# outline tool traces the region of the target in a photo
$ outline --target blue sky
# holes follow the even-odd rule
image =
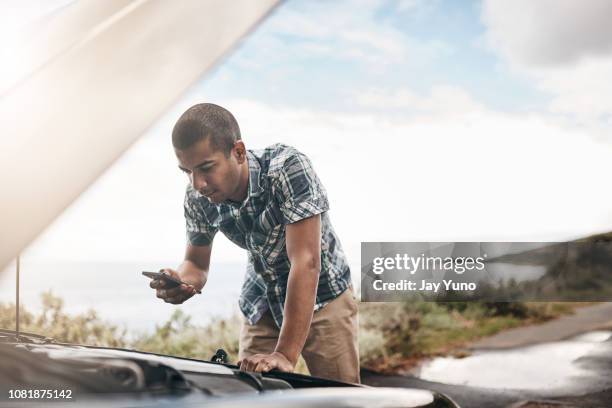
[[[353,101],[354,94],[361,89],[374,87],[387,88],[406,87],[424,95],[435,84],[453,85],[468,90],[475,100],[492,108],[507,111],[523,111],[543,106],[549,99],[548,95],[536,89],[526,78],[510,71],[487,45],[485,37],[486,30],[481,21],[481,3],[476,1],[447,1],[433,0],[428,2],[385,2],[365,2],[360,6],[341,3],[287,1],[217,69],[202,84],[203,89],[211,98],[244,97],[286,106],[327,108],[336,111],[359,111],[364,108]]]

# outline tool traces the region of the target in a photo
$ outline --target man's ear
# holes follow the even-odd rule
[[[238,163],[241,164],[246,160],[246,149],[244,144],[242,140],[238,140],[234,142],[234,146],[232,150],[232,152],[235,156],[237,160]]]

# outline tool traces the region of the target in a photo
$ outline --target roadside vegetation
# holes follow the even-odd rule
[[[41,293],[42,308],[41,312],[37,314],[30,312],[22,305],[20,309],[20,331],[43,335],[61,342],[106,346],[111,347],[125,347],[127,335],[126,330],[103,321],[94,310],[90,310],[85,313],[74,315],[67,314],[63,308],[63,300],[49,292]],[[0,302],[0,329],[15,330],[15,303],[5,304]]]
[[[71,315],[64,311],[62,299],[49,292],[41,293],[42,309],[38,314],[31,313],[22,305],[20,311],[20,331],[44,335],[60,342],[83,344],[107,347],[132,348],[144,351],[201,359],[210,359],[218,348],[223,348],[228,354],[232,362],[237,358],[240,323],[237,316],[231,319],[218,319],[203,327],[192,324],[190,317],[178,308],[165,323],[157,326],[154,332],[129,336],[126,329],[102,320],[94,309],[84,313]],[[15,330],[15,303],[0,303],[0,328],[11,330]]]
[[[493,303],[459,302],[437,303],[431,302],[407,303],[365,303],[360,305],[360,353],[363,367],[385,372],[396,372],[408,369],[424,358],[450,354],[458,357],[466,354],[461,348],[475,339],[494,334],[505,329],[545,321],[573,311],[581,303]],[[153,332],[129,336],[127,330],[102,320],[93,309],[85,313],[72,315],[64,312],[62,299],[46,291],[42,295],[42,309],[37,315],[21,307],[20,327],[22,331],[45,335],[58,341],[109,347],[131,348],[149,352],[209,360],[220,347],[228,353],[230,362],[237,362],[240,321],[238,315],[228,319],[217,319],[204,326],[192,324],[190,317],[179,309],[163,324],[157,326]],[[15,304],[0,304],[0,328],[13,330],[15,326]],[[308,373],[302,360],[297,367],[297,372]]]
[[[446,355],[464,357],[470,353],[464,348],[471,342],[483,337],[489,336],[510,328],[543,322],[570,313],[576,308],[586,303],[553,302],[497,303],[475,302],[412,302],[410,303],[361,303],[360,308],[360,353],[362,366],[380,372],[396,373],[408,370],[424,359]]]

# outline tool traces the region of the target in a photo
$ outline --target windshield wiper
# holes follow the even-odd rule
[[[23,331],[18,332],[13,330],[0,329],[0,342],[12,342],[41,344],[56,343],[55,339],[41,335],[32,333],[22,332]]]

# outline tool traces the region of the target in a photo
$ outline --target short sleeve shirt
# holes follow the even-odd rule
[[[321,268],[314,310],[319,310],[347,289],[350,283],[350,270],[346,258],[328,215],[329,206],[326,191],[314,170],[307,156],[293,148],[282,144],[276,144],[262,150],[248,150],[249,183],[247,197],[242,203],[225,202],[215,205],[188,185],[184,205],[188,241],[195,246],[209,245],[219,230],[230,240],[248,251],[247,271],[239,301],[241,311],[250,323],[255,324],[269,309],[278,327],[282,324],[290,264],[286,251],[285,230],[287,225],[320,214],[321,218]]]

